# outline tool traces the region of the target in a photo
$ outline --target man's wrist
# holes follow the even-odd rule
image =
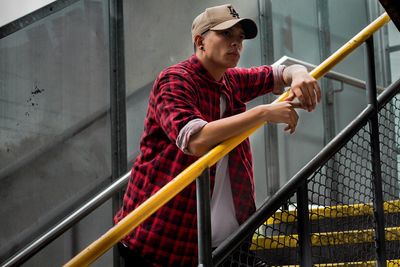
[[[283,73],[283,80],[285,84],[285,86],[290,86],[292,83],[294,76],[298,74],[303,74],[308,73],[307,69],[304,66],[296,64],[297,65],[292,65],[288,67],[286,67]]]

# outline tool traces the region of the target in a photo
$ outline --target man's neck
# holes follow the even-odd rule
[[[219,67],[215,65],[216,64],[212,62],[203,56],[201,53],[197,52],[196,55],[199,60],[203,66],[211,75],[216,81],[220,81],[227,69],[223,67]]]

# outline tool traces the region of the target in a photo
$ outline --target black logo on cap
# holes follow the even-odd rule
[[[239,15],[232,6],[228,6],[228,8],[230,12],[230,13],[232,16],[233,17],[239,19]]]

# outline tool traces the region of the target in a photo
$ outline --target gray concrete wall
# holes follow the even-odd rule
[[[107,1],[90,0],[78,2],[19,31],[0,40],[0,202],[0,263],[64,216],[77,205],[76,200],[88,199],[84,195],[108,183],[111,174],[110,131],[110,122],[109,115],[106,111],[109,107],[108,10]],[[59,266],[107,230],[112,224],[110,204],[107,204],[71,231],[76,234],[67,233],[34,258],[26,263],[25,266]],[[110,256],[102,259],[103,266],[110,266]]]
[[[318,65],[320,61],[319,54],[318,26],[317,19],[317,9],[315,1],[304,0],[296,1],[285,0],[281,1],[272,1],[273,15],[274,47],[275,58],[279,58],[285,55]],[[283,131],[283,126],[278,127],[279,156],[280,172],[280,184],[283,185],[323,147],[323,123],[322,108],[320,104],[316,111],[311,113],[299,110],[299,121],[295,134],[289,135]]]
[[[281,1],[272,1],[275,58],[286,55],[306,61],[317,65],[325,59],[320,57],[320,50],[318,36],[318,22],[316,1],[303,0],[297,1],[285,0]],[[280,182],[282,186],[313,157],[320,151],[324,144],[324,119],[322,106],[327,104],[326,98],[314,113],[299,111],[300,118],[296,133],[292,135],[283,134],[281,126],[278,136],[279,144]],[[330,45],[332,53],[343,45],[362,29],[369,24],[367,2],[363,0],[356,1],[327,1],[329,17],[320,20],[328,20],[330,31]],[[335,81],[332,86],[336,90],[344,89],[335,93],[332,99],[334,112],[332,115],[335,122],[335,133],[341,131],[366,105],[366,91],[347,85],[342,85]],[[363,45],[336,66],[334,70],[359,79],[365,80],[365,63],[364,46]],[[377,55],[376,69],[378,82],[382,80],[382,63]],[[393,26],[389,24],[390,40],[392,44],[399,41],[398,34],[394,38]],[[381,12],[376,12],[371,19],[375,19]],[[396,60],[395,55],[391,55],[392,63]],[[325,190],[321,184],[321,192]],[[328,193],[331,189],[325,189]]]

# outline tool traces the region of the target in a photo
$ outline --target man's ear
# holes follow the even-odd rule
[[[195,35],[194,43],[197,48],[203,51],[204,51],[204,42],[203,44],[204,39],[201,35],[197,35],[196,37]]]

